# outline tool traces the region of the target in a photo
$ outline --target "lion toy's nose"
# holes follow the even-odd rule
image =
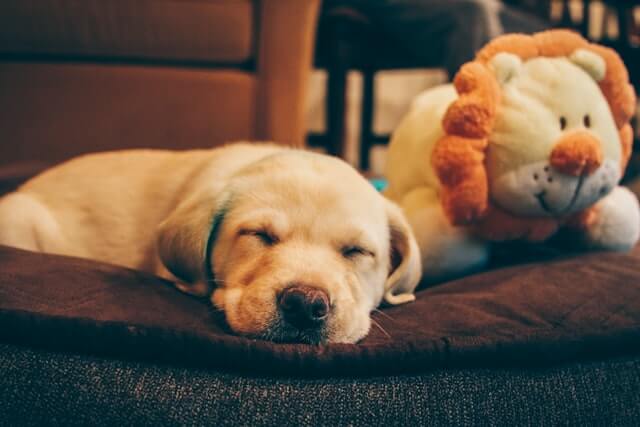
[[[574,176],[589,175],[599,168],[603,160],[603,156],[599,140],[588,132],[583,130],[579,130],[567,133],[560,138],[552,150],[550,161],[553,168],[559,172]]]

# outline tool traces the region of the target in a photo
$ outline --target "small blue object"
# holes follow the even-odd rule
[[[388,184],[387,180],[383,178],[373,178],[369,180],[376,190],[380,192],[384,191],[386,188]]]

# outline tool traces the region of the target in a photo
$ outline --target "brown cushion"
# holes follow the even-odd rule
[[[382,328],[374,327],[368,337],[357,345],[333,345],[319,346],[280,344],[238,337],[228,331],[220,314],[212,311],[207,303],[179,293],[166,281],[135,271],[86,260],[41,254],[0,247],[0,340],[61,350],[225,369],[302,375],[353,374],[379,375],[384,373],[417,371],[447,366],[535,365],[636,353],[640,351],[640,249],[628,254],[589,254],[570,258],[502,268],[421,291],[416,302],[374,313],[373,317]]]
[[[57,54],[79,56],[123,57],[149,59],[206,61],[220,63],[241,63],[251,58],[253,45],[253,2],[249,0],[138,0],[134,1],[108,0],[3,0],[0,4],[0,52]]]

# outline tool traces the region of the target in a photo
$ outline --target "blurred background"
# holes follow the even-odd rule
[[[418,92],[450,80],[460,65],[469,60],[482,45],[504,32],[533,32],[552,27],[572,28],[592,40],[615,48],[625,60],[636,88],[640,82],[640,2],[628,0],[610,1],[564,0],[519,0],[200,0],[2,0],[0,6],[0,165],[6,171],[35,169],[86,152],[137,147],[184,149],[211,146],[236,139],[271,140],[339,155],[372,176],[384,171],[385,149],[390,134]],[[639,156],[635,154],[629,169],[632,176],[640,170]]]
[[[311,78],[307,115],[310,145],[326,148],[374,175],[381,175],[384,169],[385,153],[390,134],[407,111],[415,95],[435,85],[450,81],[460,65],[473,58],[473,53],[492,38],[504,32],[520,32],[529,33],[549,28],[571,28],[591,40],[615,48],[626,62],[637,92],[640,81],[640,1],[535,0],[435,2],[426,0],[380,1],[338,0],[324,3],[321,16],[314,71]],[[629,168],[629,175],[640,173],[640,165],[636,155]]]

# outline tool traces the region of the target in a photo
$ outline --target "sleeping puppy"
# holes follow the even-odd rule
[[[74,159],[49,170],[27,182],[15,192],[0,199],[0,244],[38,251],[95,259],[150,272],[175,281],[183,292],[209,297],[214,306],[224,311],[228,324],[236,333],[275,341],[316,343],[333,342],[352,343],[364,337],[370,329],[370,312],[383,301],[393,305],[411,301],[421,273],[417,244],[400,210],[375,191],[355,170],[337,158],[269,145],[235,144],[212,150],[176,151],[135,150],[94,154]]]

